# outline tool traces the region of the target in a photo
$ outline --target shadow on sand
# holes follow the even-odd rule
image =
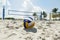
[[[27,32],[31,32],[36,33],[37,31],[37,29],[35,28],[25,29],[25,28],[23,29]]]

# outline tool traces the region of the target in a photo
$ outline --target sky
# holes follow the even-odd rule
[[[51,12],[53,8],[58,8],[58,11],[60,11],[60,0],[0,0],[0,8],[2,8],[3,5],[5,5],[6,8],[6,10],[20,10],[20,11],[41,12],[41,11],[45,11],[47,14]],[[27,13],[21,13],[21,14],[27,14]],[[19,14],[18,11],[17,14]],[[7,13],[7,11],[6,12]],[[0,9],[1,10],[1,9]],[[15,13],[15,12],[14,12]],[[29,13],[28,14],[29,14]],[[31,13],[30,13],[31,14]],[[6,14],[7,15],[7,14]],[[18,17],[19,17],[19,16]]]
[[[13,9],[24,10],[22,9],[27,10],[29,10],[30,11],[34,9],[34,8],[40,11],[43,10],[47,12],[49,12],[54,8],[59,8],[60,11],[60,5],[59,7],[60,3],[60,0],[9,0]]]
[[[60,0],[37,0],[33,3],[36,5],[40,7],[46,11],[47,12],[52,12],[50,11],[54,8],[59,8],[60,11],[60,5],[59,7],[60,3]]]

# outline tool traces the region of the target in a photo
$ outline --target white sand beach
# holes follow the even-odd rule
[[[36,21],[35,24],[34,28],[30,29],[24,29],[23,24],[22,26],[23,20],[3,20],[5,21],[0,20],[0,40],[60,40],[60,21],[54,21],[48,22],[50,21]]]

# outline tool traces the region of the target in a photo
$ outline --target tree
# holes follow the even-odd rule
[[[57,18],[57,14],[58,8],[53,8],[52,11],[53,15],[51,16],[56,19]]]
[[[47,15],[45,11],[42,12],[44,18],[48,17],[47,16]]]
[[[36,11],[35,13],[34,11],[33,16],[37,16]]]
[[[56,13],[58,10],[58,8],[53,8],[52,11],[54,13]]]
[[[33,13],[34,19],[34,21],[37,15],[36,12]]]

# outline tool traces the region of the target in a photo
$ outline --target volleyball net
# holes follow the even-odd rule
[[[34,12],[25,11],[21,11],[13,10],[8,10],[8,15],[12,15],[23,16],[33,16],[33,14]]]

